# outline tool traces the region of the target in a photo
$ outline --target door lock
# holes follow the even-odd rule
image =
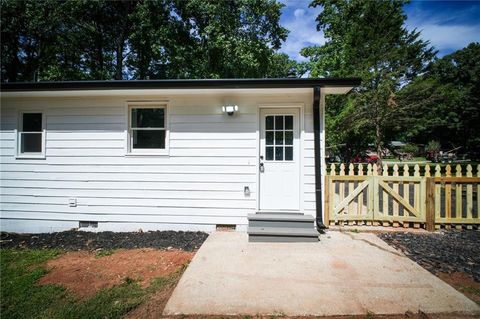
[[[260,160],[259,167],[260,172],[264,172],[264,169],[263,156],[260,156]]]

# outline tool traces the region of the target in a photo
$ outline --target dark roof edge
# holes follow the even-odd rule
[[[71,81],[49,82],[13,82],[0,84],[0,90],[5,92],[24,91],[49,91],[72,90],[97,90],[138,89],[184,89],[188,88],[197,89],[214,89],[269,88],[307,88],[319,86],[320,87],[352,87],[360,85],[362,79],[358,78],[266,78],[262,79],[185,79],[163,80],[136,80],[118,81],[114,80],[108,81]]]

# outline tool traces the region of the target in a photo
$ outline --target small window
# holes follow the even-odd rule
[[[20,115],[20,119],[18,135],[18,147],[17,145],[18,152],[18,156],[35,156],[33,157],[43,156],[44,152],[44,132],[43,113],[39,112],[21,112]]]
[[[161,153],[166,151],[167,145],[166,112],[166,106],[148,106],[140,106],[130,107],[129,112],[129,141],[130,139],[129,149],[131,153]]]

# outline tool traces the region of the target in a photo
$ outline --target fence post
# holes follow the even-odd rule
[[[425,202],[426,208],[426,230],[429,231],[434,231],[435,229],[435,195],[434,197],[435,191],[435,182],[433,177],[426,177],[426,204]]]
[[[330,180],[329,176],[326,175],[325,178],[325,197],[324,210],[325,208],[324,217],[324,225],[328,227],[330,224],[329,218],[330,212]]]

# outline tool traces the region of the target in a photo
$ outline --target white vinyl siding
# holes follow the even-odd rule
[[[128,114],[125,109],[130,100],[144,100],[139,96],[80,98],[2,98],[0,143],[1,185],[0,201],[2,230],[33,231],[49,231],[69,229],[80,221],[99,221],[99,230],[176,229],[214,230],[216,224],[234,224],[246,230],[247,214],[257,211],[258,129],[258,106],[265,103],[304,103],[304,129],[301,133],[302,145],[302,158],[301,210],[307,214],[315,215],[313,141],[312,94],[298,94],[250,95],[231,98],[240,107],[233,117],[223,114],[224,97],[219,95],[181,96],[168,96],[168,154],[159,156],[127,156]],[[46,130],[45,143],[45,159],[17,159],[15,151],[15,133],[19,106],[43,111]],[[77,207],[69,207],[69,198],[77,198]],[[244,194],[244,186],[249,186],[250,196]],[[163,96],[147,99],[153,101],[164,100]]]

